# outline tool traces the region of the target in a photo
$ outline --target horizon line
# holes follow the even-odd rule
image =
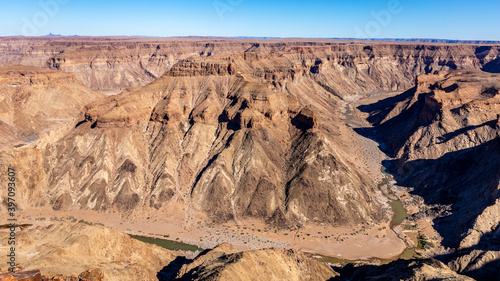
[[[496,44],[500,44],[500,40],[478,39],[450,39],[438,38],[400,37],[374,38],[361,38],[339,37],[303,37],[299,36],[289,37],[265,36],[221,36],[213,35],[205,36],[197,35],[175,36],[132,35],[65,35],[48,33],[47,35],[34,36],[14,35],[0,35],[0,38],[12,37],[35,38],[43,38],[86,37],[109,38],[115,37],[136,38],[170,38],[193,39],[219,39],[217,38],[226,39],[262,39],[266,40],[271,39],[310,39],[333,40],[351,40],[374,41],[417,41],[419,40],[427,42],[437,41],[451,43],[455,43],[486,42]]]

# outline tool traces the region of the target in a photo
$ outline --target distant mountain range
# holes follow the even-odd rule
[[[322,39],[345,40],[353,40],[376,41],[385,41],[408,42],[434,43],[453,44],[500,44],[500,40],[466,40],[446,39],[424,38],[351,38],[333,37],[329,38],[311,37],[310,39]],[[145,38],[177,38],[200,39],[228,39],[232,38],[247,39],[257,39],[261,40],[272,39],[294,39],[292,38],[283,37],[251,36],[174,36],[168,37],[157,36],[135,35],[111,35],[109,36],[95,36],[96,37],[116,37]],[[80,35],[65,35],[49,33],[48,35],[40,36],[41,37],[94,37],[94,36]],[[307,39],[309,38],[304,37],[300,39]],[[21,37],[21,35],[11,37]]]

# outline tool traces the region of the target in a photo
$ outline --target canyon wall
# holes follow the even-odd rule
[[[395,159],[384,163],[390,168],[399,184],[413,188],[415,193],[424,199],[425,204],[441,210],[431,217],[434,221],[434,228],[440,232],[445,246],[464,249],[483,246],[498,238],[499,219],[500,158],[500,75],[473,70],[456,70],[418,76],[416,87],[394,98],[384,100],[361,109],[371,112],[370,120],[378,127],[379,138],[387,144],[387,152],[393,155]]]
[[[499,72],[499,47],[495,45],[408,43],[373,42],[338,40],[305,39],[301,40],[281,39],[264,40],[252,39],[223,39],[139,38],[62,37],[58,38],[27,38],[8,37],[0,39],[0,66],[21,65],[29,65],[73,72],[82,83],[93,90],[112,90],[143,86],[157,79],[179,61],[195,57],[207,57],[223,54],[227,55],[244,54],[246,60],[264,60],[268,58],[290,58],[296,62],[295,68],[281,68],[281,75],[292,75],[298,71],[305,71],[317,74],[319,81],[329,88],[334,80],[336,86],[329,89],[340,94],[352,94],[370,91],[404,90],[413,86],[413,81],[418,74],[431,72],[437,70],[472,68],[493,72]],[[267,72],[277,66],[270,66],[269,69],[262,69],[260,74],[268,79],[277,74]]]
[[[347,98],[372,92],[405,90],[412,87],[418,74],[458,68],[484,69],[495,72],[499,46],[377,43],[373,44],[326,41],[287,41],[213,40],[208,42],[203,40],[147,39],[138,42],[128,39],[102,39],[84,40],[63,38],[54,40],[2,39],[2,63],[35,65],[64,70],[75,76],[70,84],[82,84],[93,89],[119,89],[130,87],[118,95],[104,97],[83,107],[79,105],[63,124],[32,142],[0,152],[1,166],[19,166],[21,206],[48,207],[58,210],[76,208],[98,210],[116,210],[127,215],[162,214],[179,223],[238,221],[254,217],[281,227],[308,223],[327,223],[338,226],[390,220],[385,199],[377,189],[377,180],[362,163],[367,154],[359,157],[360,145],[352,141],[353,131],[340,120],[340,103]],[[33,103],[30,107],[34,112],[44,105]],[[75,97],[87,91],[83,89],[68,95]],[[426,102],[431,112],[433,100]],[[38,85],[27,85],[38,91]]]

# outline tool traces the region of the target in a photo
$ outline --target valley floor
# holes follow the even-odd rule
[[[233,224],[183,227],[157,218],[152,218],[148,220],[129,218],[122,218],[117,214],[100,212],[76,210],[65,212],[59,212],[46,209],[24,209],[20,214],[22,224],[45,225],[53,223],[65,223],[78,222],[97,225],[103,225],[125,233],[166,239],[196,245],[202,248],[212,248],[222,243],[232,244],[238,250],[269,248],[292,248],[301,250],[305,252],[314,253],[349,260],[368,259],[374,257],[382,259],[391,259],[400,255],[406,247],[405,243],[389,228],[389,224],[379,225],[366,225],[350,228],[335,228],[327,226],[307,227],[307,229],[293,230],[279,230],[254,221],[244,221],[241,227]]]

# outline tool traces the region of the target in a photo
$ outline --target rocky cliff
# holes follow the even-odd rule
[[[74,120],[86,104],[104,97],[100,94],[89,90],[78,81],[73,74],[60,71],[24,66],[11,66],[9,67],[0,67],[0,128],[3,132],[0,136],[0,148],[6,146],[21,145],[32,142],[39,138],[42,134],[55,129]]]
[[[496,253],[490,251],[498,247],[499,210],[500,164],[500,136],[499,132],[500,100],[500,75],[468,70],[459,70],[418,76],[416,88],[394,97],[360,109],[371,112],[370,120],[376,124],[380,139],[388,144],[387,151],[394,156],[396,160],[387,161],[386,166],[390,168],[399,184],[412,187],[414,194],[421,196],[427,205],[445,207],[428,218],[434,219],[434,228],[443,236],[442,244],[448,247],[460,249],[458,253],[442,256],[443,260],[448,261],[452,268],[462,273],[482,280],[486,280],[487,264],[494,261]],[[478,269],[485,265],[484,272]],[[400,134],[393,134],[396,130]],[[416,214],[419,218],[423,214]]]
[[[306,257],[303,253],[291,250],[270,249],[240,252],[235,251],[231,245],[224,244],[201,254],[192,261],[187,263],[181,267],[175,272],[167,271],[168,267],[164,269],[166,272],[160,272],[159,277],[160,280],[165,280],[168,275],[172,276],[171,280],[270,280],[330,280],[334,277],[340,275],[324,264]]]
[[[56,278],[51,280],[64,280],[62,276],[66,276],[70,281],[69,277],[81,276],[77,280],[86,280],[83,275],[91,276],[91,272],[84,273],[90,269],[99,269],[98,275],[104,276],[102,280],[157,280],[156,275],[163,267],[175,259],[177,255],[165,249],[138,241],[123,233],[107,228],[86,225],[82,223],[73,223],[68,220],[64,222],[58,222],[44,226],[32,226],[17,233],[17,258],[17,262],[30,269],[36,269],[48,278]],[[1,247],[5,249],[10,247],[5,241]],[[7,233],[2,230],[2,234]]]
[[[265,40],[231,39],[125,38],[62,37],[58,38],[24,38],[9,37],[0,39],[0,65],[7,66],[20,64],[58,69],[74,73],[78,79],[88,87],[95,90],[120,89],[145,85],[157,79],[178,62],[191,57],[207,57],[223,54],[227,55],[242,54],[248,61],[257,60],[264,65],[267,58],[292,58],[297,63],[292,67],[281,66],[279,71],[262,68],[258,73],[267,79],[275,79],[280,76],[296,76],[303,72],[315,74],[318,80],[326,89],[339,94],[353,94],[372,91],[408,89],[413,86],[413,81],[418,74],[441,70],[471,68],[494,72],[499,72],[499,47],[495,45],[412,43],[404,43],[373,42],[337,40],[297,40],[279,39]]]
[[[32,177],[20,182],[28,206],[50,206],[58,211],[76,208],[103,210],[114,208],[123,213],[139,212],[145,215],[152,212],[163,212],[174,220],[190,224],[199,219],[217,222],[237,221],[251,217],[284,227],[297,223],[317,223],[328,222],[337,226],[380,221],[384,216],[374,181],[354,164],[353,156],[356,146],[349,144],[347,135],[341,133],[349,129],[337,122],[336,103],[339,99],[306,76],[298,81],[282,79],[283,88],[278,88],[254,75],[261,67],[238,57],[234,59],[184,62],[175,67],[161,78],[141,89],[129,91],[102,99],[85,107],[78,121],[55,137],[46,136],[29,147],[7,151],[2,156],[3,162],[19,167],[20,174]],[[31,167],[30,173],[23,172],[24,167]]]
[[[434,259],[417,259],[415,260],[400,260],[379,266],[368,265],[362,266],[354,266],[350,265],[346,266],[340,270],[342,276],[332,280],[392,280],[397,281],[401,280],[414,281],[437,280],[450,281],[474,281],[470,277],[458,274],[441,262]]]
[[[236,221],[248,218],[258,218],[275,225],[288,226],[294,224],[327,222],[339,226],[387,220],[375,179],[355,156],[361,148],[351,141],[352,130],[340,122],[339,102],[357,94],[410,88],[417,74],[436,70],[460,68],[483,68],[497,59],[498,50],[493,47],[466,45],[422,45],[381,43],[368,46],[357,43],[349,44],[324,41],[251,43],[244,40],[223,40],[204,45],[195,40],[182,42],[173,41],[157,45],[115,39],[88,41],[58,39],[43,42],[25,38],[35,49],[44,47],[44,52],[27,51],[22,47],[17,53],[11,50],[21,39],[5,39],[10,43],[4,45],[5,63],[32,63],[30,55],[44,61],[51,50],[62,50],[47,63],[61,62],[50,67],[74,72],[77,78],[91,88],[118,88],[145,84],[166,71],[164,75],[142,88],[128,89],[119,95],[107,97],[86,106],[77,121],[45,136],[29,147],[7,150],[0,155],[4,166],[30,167],[30,172],[21,172],[24,206],[50,206],[58,211],[76,208],[99,210],[116,209],[125,214],[163,212],[178,222],[192,223],[196,220],[219,222]],[[174,59],[144,81],[131,64],[146,65],[140,60],[135,60],[131,52],[139,52],[156,59],[160,52],[170,53],[175,51]],[[110,55],[127,57],[126,69],[136,81],[129,85],[114,77],[122,59],[109,63]],[[433,99],[428,99],[426,110],[432,110]],[[88,73],[79,67],[89,67]],[[150,55],[153,47],[157,55]],[[149,61],[158,66],[159,61]]]

